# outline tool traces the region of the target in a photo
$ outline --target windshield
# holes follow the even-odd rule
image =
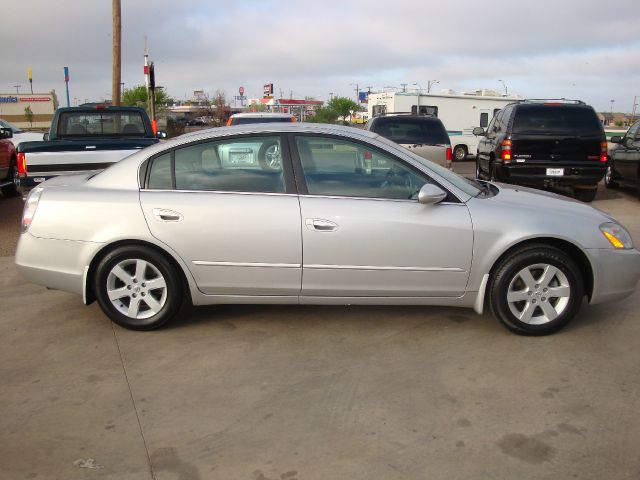
[[[449,137],[441,121],[437,119],[427,117],[417,118],[388,117],[379,119],[375,124],[373,131],[378,134],[395,142],[401,144],[429,144],[433,145],[442,144],[449,144]]]
[[[95,110],[97,111],[75,112],[65,112],[60,114],[60,118],[58,124],[58,137],[99,137],[126,136],[139,137],[145,135],[145,127],[141,112],[110,112],[107,110]]]
[[[6,128],[10,128],[13,132],[14,133],[21,133],[22,131],[16,126],[5,120],[0,119],[0,126]]]
[[[571,106],[519,105],[516,110],[513,127],[513,133],[520,134],[537,134],[542,135],[569,134],[577,136],[596,135],[602,135],[602,128],[597,116],[591,107],[583,106]]]

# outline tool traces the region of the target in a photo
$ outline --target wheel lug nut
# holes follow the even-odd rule
[[[133,298],[135,298],[137,297],[136,293],[133,293],[132,297],[133,295]]]
[[[547,292],[549,290],[547,288],[543,288],[543,292]]]
[[[127,285],[127,289],[131,290],[132,286],[131,285]]]
[[[541,299],[542,301],[546,301],[546,297],[542,297]]]
[[[539,288],[539,284],[536,284],[535,287],[536,289]]]
[[[144,283],[141,284],[142,287],[146,287],[146,284]]]
[[[534,305],[536,303],[536,299],[533,299],[532,302]],[[134,295],[135,297],[135,294]]]
[[[531,296],[533,292],[531,290],[530,292],[529,290],[528,295]]]
[[[145,292],[143,292],[142,291],[141,296],[145,296]]]
[[[133,283],[137,283],[137,279],[134,278],[133,281]]]

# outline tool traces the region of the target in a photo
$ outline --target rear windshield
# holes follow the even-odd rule
[[[240,117],[236,118],[231,118],[231,125],[265,123],[290,122],[292,118],[288,117]]]
[[[375,124],[373,131],[384,137],[401,144],[417,143],[432,144],[446,144],[450,143],[447,133],[443,125],[439,120],[431,118],[384,118],[378,120]]]
[[[558,133],[580,135],[602,135],[602,126],[593,109],[589,107],[563,106],[521,105],[516,108],[513,127],[513,133],[551,135]]]
[[[142,116],[140,112],[110,112],[107,110],[98,110],[87,112],[65,112],[60,114],[57,133],[59,137],[98,137],[103,136],[107,137],[116,136],[144,136],[145,132],[145,128]]]

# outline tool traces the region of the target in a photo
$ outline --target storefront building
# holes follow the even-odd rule
[[[9,122],[23,129],[48,129],[58,104],[57,97],[55,91],[47,93],[21,94],[14,94],[0,93],[0,118]]]

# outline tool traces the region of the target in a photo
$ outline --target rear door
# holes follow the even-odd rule
[[[355,141],[320,135],[297,135],[294,142],[297,153],[294,165],[297,169],[296,177],[301,190],[300,205],[303,224],[303,276],[302,295],[308,297],[453,297],[464,294],[470,268],[473,238],[470,214],[466,206],[451,195],[446,201],[436,205],[421,205],[416,200],[417,192],[425,184],[433,180],[398,158]]]
[[[145,217],[153,236],[177,252],[190,269],[201,292],[211,295],[236,295],[289,297],[295,303],[301,287],[302,242],[300,236],[301,227],[299,203],[295,190],[289,157],[282,150],[282,141],[279,135],[247,136],[200,142],[181,147],[152,159],[140,198]]]

